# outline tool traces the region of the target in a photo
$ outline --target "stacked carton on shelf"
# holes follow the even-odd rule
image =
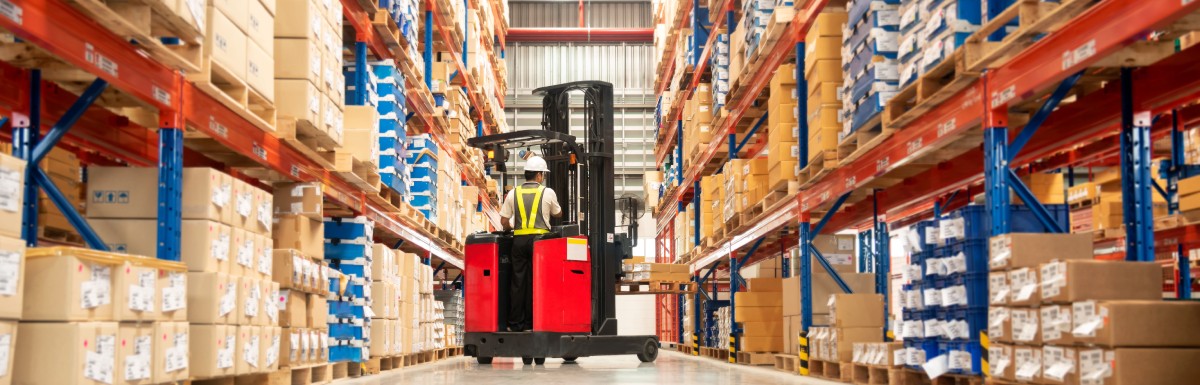
[[[648,282],[652,281],[667,282],[689,282],[691,279],[691,274],[688,269],[688,265],[681,264],[659,263],[647,263],[639,256],[623,261],[622,268],[625,273],[624,280],[631,282]]]
[[[330,261],[330,268],[338,272],[337,276],[330,279],[330,292],[328,296],[329,360],[333,362],[364,362],[370,357],[373,310],[372,305],[373,294],[371,289],[372,269],[375,248],[373,240],[374,223],[365,217],[348,218],[326,218],[324,223],[325,259]]]
[[[275,298],[277,310],[282,312],[278,319],[280,329],[280,368],[301,367],[328,362],[328,306],[326,297],[329,293],[331,272],[326,265],[325,259],[322,185],[318,183],[282,183],[276,185],[273,203],[275,215],[274,234],[275,243],[273,280],[280,286]]]
[[[773,75],[769,84],[769,95],[767,113],[767,145],[768,179],[764,188],[774,189],[796,180],[798,176],[798,159],[800,155],[799,140],[798,111],[797,107],[798,99],[796,68],[794,64],[783,64]]]
[[[14,360],[13,348],[19,346],[18,331],[18,322],[22,317],[23,301],[26,283],[26,251],[25,242],[20,238],[23,213],[23,193],[0,195],[0,207],[6,208],[0,211],[0,344],[5,345],[4,350],[0,350],[0,367],[13,368]],[[26,167],[26,161],[7,155],[7,152],[0,152],[0,174],[15,181],[23,180]],[[13,369],[0,374],[0,384],[11,384],[13,379]]]
[[[855,273],[855,237],[846,235],[819,235],[812,243],[854,293],[865,293],[874,292],[875,285],[874,274],[866,273]],[[789,257],[792,261],[789,265],[792,270],[788,278],[784,278],[782,286],[784,334],[783,341],[783,353],[797,353],[797,339],[801,331],[801,317],[803,306],[800,294],[801,276],[799,272],[800,249],[790,249]],[[841,289],[827,271],[816,261],[816,256],[810,255],[812,270],[812,312],[814,325],[827,325],[830,315],[829,300],[832,295],[842,293]]]
[[[747,280],[747,291],[734,294],[734,321],[741,324],[742,335],[739,335],[740,351],[758,353],[779,352],[783,351],[783,307],[781,302],[782,278],[752,278]]]
[[[341,70],[343,66],[342,47],[342,9],[334,2],[311,0],[278,0],[274,30],[274,45],[280,56],[296,59],[278,61],[275,66],[275,85],[277,96],[276,104],[279,115],[294,118],[300,126],[297,130],[311,128],[327,138],[324,142],[338,148],[343,141],[343,114],[346,96],[345,77]]]
[[[839,110],[844,96],[840,93],[845,75],[842,69],[846,59],[841,53],[843,37],[848,15],[844,10],[827,9],[818,15],[806,35],[804,66],[804,76],[808,85],[805,109],[808,131],[808,164],[819,164],[824,167],[823,161],[835,159],[839,133],[842,129],[844,119]],[[799,141],[799,132],[794,137]]]
[[[855,343],[883,342],[885,322],[885,311],[882,296],[877,294],[833,294],[828,301],[830,312],[830,327],[814,327],[810,329],[810,355],[813,360],[829,362],[852,362]]]
[[[829,68],[829,72],[838,72],[847,74],[842,91],[842,129],[839,135],[839,141],[844,141],[860,129],[872,130],[882,124],[877,119],[888,101],[898,91],[899,73],[897,54],[899,38],[899,28],[898,5],[880,1],[854,0],[847,4],[848,12],[846,26],[842,34],[841,67]]]

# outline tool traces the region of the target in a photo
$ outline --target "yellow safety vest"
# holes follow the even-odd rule
[[[520,221],[515,228],[513,235],[533,235],[549,233],[549,224],[539,215],[539,211],[542,201],[543,194],[545,187],[539,184],[534,187],[526,187],[524,185],[516,187],[514,191],[514,198],[519,210],[519,217]]]

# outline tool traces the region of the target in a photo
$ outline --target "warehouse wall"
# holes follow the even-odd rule
[[[585,2],[585,25],[594,28],[652,28],[651,2],[647,1],[601,1],[589,0]],[[510,27],[578,27],[578,2],[557,0],[541,1],[510,2]]]

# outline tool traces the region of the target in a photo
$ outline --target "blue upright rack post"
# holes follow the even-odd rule
[[[351,80],[356,92],[352,93],[353,97],[348,104],[357,105],[367,105],[367,91],[369,78],[367,60],[367,46],[365,42],[359,41],[355,41],[355,48],[354,79]]]
[[[40,139],[41,111],[41,70],[33,68],[30,72],[30,84],[31,94],[28,121],[22,122],[16,119],[13,123],[13,155],[22,159],[31,159],[32,151]],[[36,247],[38,242],[38,188],[36,182],[29,174],[30,165],[27,165],[26,177],[23,183],[23,193],[22,236],[28,247]],[[36,169],[37,165],[33,165],[31,169]]]
[[[181,261],[181,231],[182,219],[181,215],[183,180],[183,130],[175,127],[165,127],[159,129],[159,179],[158,196],[159,204],[158,211],[157,258],[172,261]]]
[[[798,148],[799,152],[798,159],[798,166],[800,170],[807,168],[809,157],[808,151],[809,149],[809,129],[807,119],[808,114],[807,107],[808,90],[807,80],[804,75],[805,73],[805,42],[801,41],[795,45],[796,65],[796,71],[795,76],[797,84],[797,124]]]
[[[1150,194],[1150,129],[1152,116],[1149,111],[1134,111],[1132,68],[1121,68],[1121,103],[1122,125],[1120,139],[1122,182],[1122,194],[1124,222],[1126,229],[1126,260],[1150,262],[1154,260],[1152,201]]]

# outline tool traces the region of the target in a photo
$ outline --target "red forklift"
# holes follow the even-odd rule
[[[550,167],[545,185],[559,193],[564,216],[552,219],[552,231],[534,243],[532,289],[533,331],[507,332],[505,326],[508,317],[511,232],[476,233],[467,237],[465,255],[464,297],[466,304],[464,354],[476,357],[479,364],[490,364],[495,357],[521,357],[524,364],[544,364],[546,358],[561,358],[571,363],[580,357],[634,354],[643,362],[653,362],[658,355],[659,343],[657,336],[619,336],[615,314],[615,285],[621,274],[622,259],[629,259],[635,235],[615,234],[613,93],[611,83],[596,81],[581,81],[540,88],[533,93],[543,97],[542,129],[510,132],[468,139],[468,145],[486,151],[488,164],[503,175],[509,150],[539,151]],[[570,132],[570,93],[583,93],[584,137],[580,140]]]

